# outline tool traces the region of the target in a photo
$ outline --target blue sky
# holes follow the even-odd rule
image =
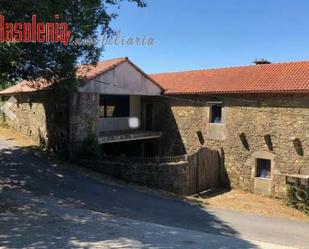
[[[121,31],[121,35],[126,38],[133,37],[152,37],[155,41],[154,46],[106,46],[101,59],[127,56],[147,73],[175,71],[243,65],[250,65],[255,58],[265,58],[275,62],[303,60],[309,59],[309,2],[305,0],[211,0],[197,0],[193,1],[185,0],[146,0],[149,7],[142,9],[138,8],[132,3],[123,2],[118,12],[120,16],[112,22],[112,27],[116,30]]]

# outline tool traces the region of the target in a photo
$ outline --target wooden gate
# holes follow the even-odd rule
[[[215,150],[211,150],[207,148],[202,148],[194,155],[190,157],[190,161],[189,184],[189,191],[188,189],[189,194],[193,194],[202,192],[211,189],[215,188],[220,186],[220,180],[221,160],[219,152]]]

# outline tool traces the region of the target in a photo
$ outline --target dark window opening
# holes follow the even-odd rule
[[[213,123],[221,123],[222,121],[222,106],[220,105],[212,105],[211,108],[211,117],[210,122]]]
[[[268,179],[271,177],[271,160],[263,159],[257,159],[256,162],[256,177],[258,177]]]
[[[129,117],[130,111],[130,105],[129,96],[124,96],[104,95],[100,95],[100,105],[99,110],[100,114],[100,118],[124,117]]]

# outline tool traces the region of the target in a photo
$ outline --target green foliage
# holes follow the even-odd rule
[[[305,186],[301,185],[296,186],[298,185],[290,184],[292,185],[288,185],[288,205],[300,210],[309,215],[309,188]]]
[[[8,81],[3,80],[1,81],[0,82],[0,91],[12,85],[12,83]]]
[[[117,13],[109,12],[112,7],[120,7],[121,1],[127,1],[135,3],[139,7],[146,7],[144,0],[63,0],[59,1],[49,0],[0,0],[0,14],[4,15],[7,22],[31,22],[31,16],[36,13],[38,22],[55,22],[55,14],[59,15],[57,22],[65,22],[69,24],[69,29],[72,33],[72,42],[76,39],[96,39],[102,35],[113,35],[113,31],[110,27],[110,22],[117,17]],[[44,77],[48,79],[56,75],[60,78],[64,78],[75,77],[75,69],[77,61],[89,64],[95,64],[103,51],[103,47],[100,47],[96,44],[76,44],[72,43],[67,46],[60,43],[0,43],[0,86],[5,82],[15,82],[24,79],[33,79],[39,77]]]
[[[4,104],[4,100],[3,97],[0,97],[0,122],[0,126],[3,126],[4,125],[6,120],[5,121],[5,116],[2,110],[1,109],[2,108]]]
[[[78,152],[79,157],[83,158],[84,159],[100,159],[100,158],[102,154],[102,150],[98,142],[98,140],[95,134],[91,134],[83,141],[79,154]]]

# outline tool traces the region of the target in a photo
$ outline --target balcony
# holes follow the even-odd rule
[[[99,143],[102,144],[121,142],[133,141],[140,140],[153,139],[160,138],[162,132],[142,130],[141,125],[140,119],[135,117],[121,117],[119,118],[100,118],[98,126],[99,126]]]
[[[140,119],[135,117],[119,117],[117,118],[100,118],[99,121],[99,131],[102,132],[116,131],[123,130],[135,130],[140,128]]]

